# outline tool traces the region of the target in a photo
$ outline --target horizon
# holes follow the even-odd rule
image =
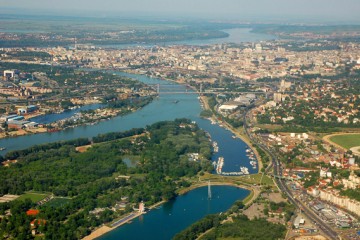
[[[226,0],[221,3],[213,1],[198,0],[196,3],[186,0],[180,2],[161,0],[143,1],[145,0],[135,0],[130,3],[115,2],[115,0],[106,0],[100,1],[96,0],[88,1],[80,0],[75,3],[65,0],[57,4],[55,10],[53,1],[38,0],[31,3],[25,0],[12,1],[8,0],[0,0],[1,9],[0,13],[18,16],[48,16],[110,18],[126,18],[137,19],[141,18],[173,20],[193,20],[222,21],[229,22],[233,21],[255,23],[299,24],[326,24],[331,25],[354,24],[360,24],[360,19],[357,14],[360,10],[360,3],[355,0],[345,0],[340,3],[335,0],[319,0],[315,2],[308,0],[295,0],[290,2],[286,0],[275,0],[270,4],[265,0],[256,0],[255,2],[247,0]]]

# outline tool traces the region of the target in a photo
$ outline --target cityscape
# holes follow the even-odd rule
[[[170,5],[163,0],[153,0],[152,4],[141,0],[122,4],[107,0],[103,4],[95,0],[88,6],[78,3],[70,7],[67,0],[52,9],[48,2],[42,0],[32,6],[27,2],[11,3],[5,0],[0,21],[0,142],[0,239],[201,239],[287,239],[291,240],[330,239],[360,239],[360,23],[357,14],[360,4],[351,0],[340,10],[341,3],[321,0],[313,5],[324,4],[322,9],[311,9],[310,2],[276,0],[279,9],[262,0],[256,0],[256,10],[249,14],[255,5],[247,0],[226,0],[227,6],[212,2],[191,3],[187,0]]]

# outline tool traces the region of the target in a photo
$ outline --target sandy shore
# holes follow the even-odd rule
[[[110,231],[111,231],[115,228],[111,228],[107,226],[103,226],[94,231],[89,235],[83,238],[83,240],[91,240],[99,237]]]

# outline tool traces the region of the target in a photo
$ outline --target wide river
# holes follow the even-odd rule
[[[192,93],[170,94],[161,94],[161,91],[166,92],[184,92],[187,90],[185,86],[180,85],[164,80],[152,78],[142,75],[131,74],[120,72],[116,72],[116,74],[137,79],[148,84],[160,84],[160,97],[156,99],[151,103],[138,111],[125,116],[119,116],[109,120],[100,122],[94,125],[88,125],[71,128],[58,132],[29,135],[13,138],[0,139],[0,146],[7,148],[1,153],[4,154],[8,151],[18,149],[23,149],[34,145],[63,140],[67,140],[82,137],[86,137],[90,138],[99,134],[103,133],[128,130],[132,128],[144,127],[156,122],[166,120],[173,120],[177,118],[188,118],[194,120],[201,128],[210,133],[212,140],[217,142],[219,147],[219,152],[214,153],[213,160],[217,160],[221,156],[225,158],[224,162],[223,172],[239,172],[241,166],[248,167],[251,173],[258,170],[252,168],[246,155],[246,144],[238,138],[232,138],[233,134],[229,131],[217,125],[212,125],[210,121],[199,117],[201,109],[197,95]],[[43,122],[50,122],[60,119],[57,114],[46,116]],[[71,112],[65,113],[71,115]]]

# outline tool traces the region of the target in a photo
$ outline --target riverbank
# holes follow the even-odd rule
[[[0,139],[7,138],[15,138],[21,136],[29,135],[34,134],[44,133],[47,132],[47,128],[39,127],[40,128],[25,129],[27,130],[22,129],[16,130],[18,131],[2,132],[0,134]]]

